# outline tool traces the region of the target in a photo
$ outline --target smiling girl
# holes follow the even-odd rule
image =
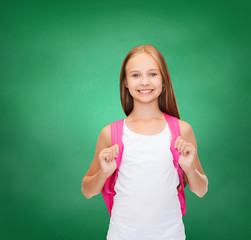
[[[107,240],[182,240],[186,238],[182,216],[185,214],[184,188],[187,184],[190,190],[201,198],[207,193],[208,180],[203,170],[198,157],[196,140],[192,128],[186,121],[181,121],[168,69],[163,56],[154,46],[146,44],[135,47],[126,56],[121,67],[120,82],[120,91],[122,107],[127,117],[123,121],[123,150],[116,144],[112,145],[111,123],[101,130],[97,143],[95,155],[88,171],[82,181],[82,193],[88,198],[105,191],[104,184],[111,180],[111,176],[117,172],[117,177],[114,189],[116,194],[112,200],[114,204],[108,209],[111,216],[107,236]],[[171,120],[176,120],[180,134],[175,140],[172,136]],[[175,150],[179,157],[177,167],[174,163]],[[116,160],[121,153],[122,153],[119,169]]]

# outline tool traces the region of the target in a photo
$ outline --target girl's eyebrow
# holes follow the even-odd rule
[[[141,72],[138,70],[133,70],[128,73],[137,72]],[[153,68],[148,70],[149,71],[155,70],[159,71],[159,69]]]

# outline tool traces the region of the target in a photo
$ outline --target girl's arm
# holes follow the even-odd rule
[[[98,138],[96,148],[95,155],[93,160],[88,171],[82,181],[82,192],[85,196],[88,199],[100,193],[101,192],[106,180],[111,174],[111,172],[102,170],[101,165],[100,167],[99,155],[102,150],[106,148],[108,148],[112,146],[110,125],[108,125],[102,129]],[[112,164],[113,164],[115,168],[114,161]]]
[[[204,196],[208,189],[208,180],[203,170],[198,157],[197,150],[197,145],[194,133],[193,132],[192,127],[187,123],[185,121],[179,120],[180,126],[181,136],[176,139],[175,144],[175,145],[177,149],[181,154],[180,158],[179,159],[179,163],[181,167],[185,172],[187,176],[188,180],[189,189],[197,195],[197,196],[202,197]]]

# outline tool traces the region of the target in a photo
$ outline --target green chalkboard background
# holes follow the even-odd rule
[[[87,200],[81,192],[81,182],[89,167],[94,155],[97,139],[102,128],[111,122],[125,117],[120,103],[119,86],[119,77],[122,61],[129,50],[138,45],[151,44],[158,48],[165,58],[168,65],[176,96],[181,118],[192,126],[196,137],[199,157],[203,168],[209,180],[208,191],[204,198],[199,198],[186,187],[187,212],[183,219],[188,240],[245,239],[251,234],[249,214],[251,213],[250,200],[250,131],[250,15],[251,5],[249,1],[139,1],[32,1],[0,1],[0,95],[1,119],[0,130],[1,134],[0,177],[0,239],[5,240],[23,239],[28,240],[39,239],[52,240],[71,239],[78,240],[105,240],[109,222],[109,215],[101,194]]]

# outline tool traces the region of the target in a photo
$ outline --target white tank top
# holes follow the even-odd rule
[[[122,141],[124,145],[123,153],[116,183],[114,189],[116,193],[112,210],[107,236],[107,240],[185,240],[185,231],[177,191],[177,187],[179,183],[178,173],[173,164],[173,157],[170,150],[171,136],[169,127],[167,122],[165,129],[161,133],[154,135],[144,135],[138,134],[130,130],[126,125],[124,121]]]

